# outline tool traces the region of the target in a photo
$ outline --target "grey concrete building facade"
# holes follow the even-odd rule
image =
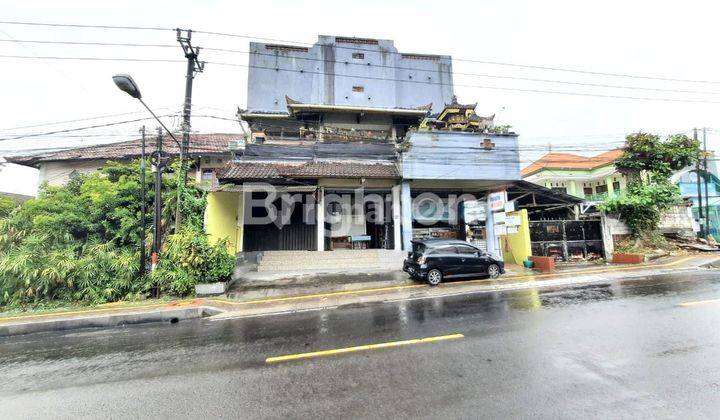
[[[398,52],[392,40],[383,40],[321,35],[312,47],[304,47],[250,42],[247,109],[252,112],[287,112],[286,96],[301,103],[380,108],[416,108],[432,103],[432,112],[438,112],[446,103],[450,103],[453,95],[452,63],[451,56],[403,53]]]

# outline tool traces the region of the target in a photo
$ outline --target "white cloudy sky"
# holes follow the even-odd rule
[[[455,72],[661,89],[698,91],[702,94],[580,86],[556,83],[455,75],[456,91],[461,101],[479,102],[479,114],[498,114],[498,123],[511,124],[520,134],[524,162],[536,156],[540,147],[584,149],[587,154],[619,144],[627,132],[644,130],[663,134],[690,130],[693,126],[720,128],[720,61],[715,50],[720,39],[716,27],[720,7],[712,2],[614,1],[592,2],[566,1],[339,1],[296,2],[271,0],[247,2],[239,1],[65,1],[3,0],[1,20],[134,26],[178,27],[312,43],[319,33],[393,39],[399,51],[453,55]],[[132,74],[142,87],[144,98],[161,113],[178,112],[182,101],[185,67],[183,63],[101,62],[0,58],[2,91],[0,106],[0,138],[143,117],[139,104],[115,88],[109,77],[118,71]],[[233,118],[236,107],[245,105],[247,69],[209,65],[195,82],[194,114]],[[173,32],[38,27],[0,24],[0,39],[176,44]],[[182,59],[180,48],[99,47],[0,42],[0,55]],[[70,137],[51,136],[0,142],[0,154],[19,149],[64,146],[125,139],[136,134],[141,122],[75,133]],[[503,62],[680,79],[715,81],[719,83],[689,83],[591,75],[466,62],[458,59]],[[688,103],[605,98],[497,90],[486,87],[545,90],[608,95],[701,100],[719,103]],[[249,39],[196,35],[193,42],[198,46],[246,50]],[[237,123],[206,118],[193,118],[193,129],[200,131],[238,132]],[[203,51],[201,59],[246,64],[247,54]],[[24,128],[18,127],[104,115],[136,112],[123,116],[73,123]],[[712,144],[718,135],[711,131]]]

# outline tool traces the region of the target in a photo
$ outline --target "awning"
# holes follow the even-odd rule
[[[262,183],[247,183],[243,184],[224,184],[209,191],[214,192],[266,192],[273,191],[277,193],[284,193],[301,192],[312,193],[317,190],[317,186],[311,185],[294,185],[290,186],[280,185],[281,186]]]

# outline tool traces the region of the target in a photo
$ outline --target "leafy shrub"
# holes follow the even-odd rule
[[[207,235],[197,228],[185,227],[179,233],[168,235],[156,269],[150,276],[152,284],[158,287],[161,292],[169,293],[175,295],[186,295],[191,293],[195,284],[229,280],[234,271],[235,259],[227,250],[227,243],[222,241],[210,246]]]
[[[172,225],[177,194],[177,177],[165,176],[162,185],[164,208],[161,225],[166,233],[159,271],[143,278],[139,276],[141,209],[140,179],[137,163],[129,164],[108,163],[100,172],[75,178],[63,186],[43,186],[37,199],[29,200],[0,219],[0,306],[32,304],[36,306],[55,301],[101,303],[146,295],[156,283],[162,292],[177,296],[189,295],[197,281],[214,281],[229,278],[235,261],[222,244],[211,246],[202,231],[202,215],[205,205],[205,193],[192,186],[182,188],[184,230],[172,235],[167,235]],[[152,240],[151,230],[154,178],[147,172],[147,192],[146,249]]]
[[[626,194],[616,198],[610,198],[599,206],[600,211],[618,214],[627,225],[637,240],[644,239],[651,243],[655,240],[658,226],[664,212],[670,207],[682,202],[679,188],[668,180],[673,172],[684,168],[696,162],[699,155],[699,142],[684,135],[673,135],[663,140],[659,136],[646,133],[636,133],[626,137],[625,153],[614,162],[617,169],[628,176],[629,180]]]
[[[664,182],[649,185],[638,183],[629,184],[626,195],[609,199],[600,205],[600,210],[611,213],[617,213],[628,226],[634,236],[651,235],[657,228],[663,213],[672,206],[682,202],[678,187],[668,182]]]

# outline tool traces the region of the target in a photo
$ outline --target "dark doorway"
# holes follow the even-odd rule
[[[394,249],[394,224],[392,216],[392,201],[385,199],[382,204],[374,201],[367,201],[364,205],[364,211],[366,222],[366,232],[370,239],[368,248],[377,249]]]
[[[304,211],[306,204],[314,202],[309,194],[304,194],[301,201],[293,205],[290,216],[285,224],[276,223],[254,224],[244,224],[243,233],[243,251],[295,250],[316,250],[316,227],[313,220],[306,222],[304,218]],[[268,210],[263,207],[254,207],[249,210],[254,218],[268,217]],[[267,192],[252,192],[252,199],[257,200],[264,200],[267,196]],[[277,199],[273,203],[276,209],[281,209],[281,200]]]

